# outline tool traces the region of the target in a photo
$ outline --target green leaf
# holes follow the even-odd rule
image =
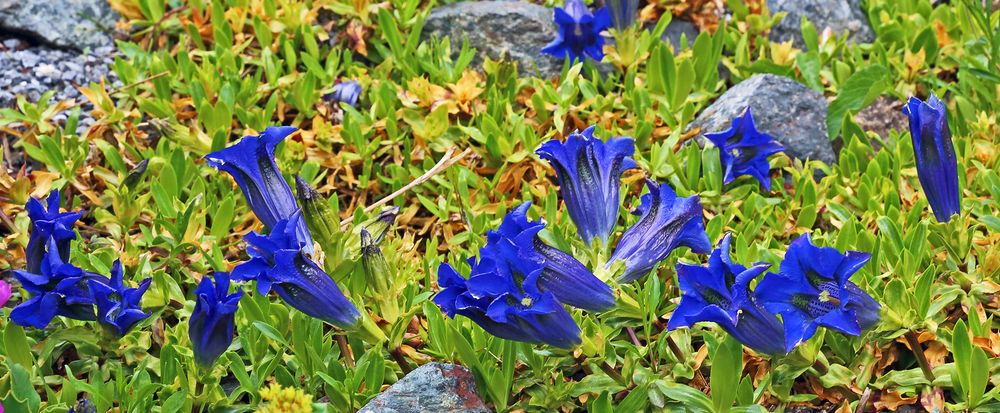
[[[689,411],[696,413],[713,411],[713,405],[711,400],[703,393],[689,386],[677,383],[660,380],[655,381],[658,390],[665,396],[670,399],[683,403]]]
[[[952,332],[952,352],[955,362],[955,376],[953,382],[963,394],[968,394],[968,389],[970,389],[972,380],[972,344],[970,339],[965,321],[960,319],[956,324]]]
[[[742,363],[743,347],[741,343],[731,336],[727,335],[726,338],[713,355],[710,377],[711,397],[714,408],[714,412],[725,413],[730,410],[736,397],[737,389],[742,373],[743,364]]]
[[[889,88],[890,84],[888,69],[881,65],[875,64],[863,68],[852,74],[841,88],[837,96],[828,108],[827,125],[830,139],[835,139],[840,134],[844,118],[849,112],[859,110],[872,101],[879,95]]]
[[[22,327],[13,323],[7,323],[4,333],[4,349],[9,360],[18,364],[29,371],[33,370],[34,366],[34,358],[32,353],[26,336]]]

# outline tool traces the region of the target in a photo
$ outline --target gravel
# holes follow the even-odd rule
[[[64,100],[85,100],[75,86],[85,86],[92,82],[98,82],[104,77],[109,88],[121,85],[109,66],[113,61],[114,47],[108,46],[97,48],[88,53],[63,50],[34,45],[17,38],[7,38],[0,42],[0,107],[15,107],[19,96],[23,96],[32,103],[37,102],[45,92],[52,90],[56,92],[51,101],[53,103]],[[81,108],[80,124],[76,132],[81,133],[94,121],[89,115],[89,103],[85,103]],[[67,113],[57,114],[54,120],[60,122],[65,120]]]

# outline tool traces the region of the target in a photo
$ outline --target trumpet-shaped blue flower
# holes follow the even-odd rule
[[[833,247],[815,247],[807,233],[793,241],[781,263],[779,274],[768,273],[755,290],[758,298],[769,311],[781,314],[785,329],[785,344],[787,352],[812,337],[820,325],[851,335],[860,335],[862,331],[878,323],[881,306],[877,302],[848,279],[869,261],[870,254],[851,250],[843,255]]]
[[[67,263],[60,257],[55,239],[49,238],[48,249],[44,256],[37,273],[27,271],[15,270],[14,274],[21,284],[32,296],[29,300],[23,302],[13,309],[10,315],[11,320],[22,326],[30,326],[40,329],[45,328],[55,316],[64,316],[69,318],[88,321],[95,320],[94,301],[87,287],[87,280],[95,277],[77,267]]]
[[[635,23],[639,4],[639,0],[611,0],[607,2],[607,6],[610,10],[610,16],[614,27],[619,30],[625,30],[632,27]]]
[[[116,260],[112,267],[110,280],[100,280],[91,279],[87,281],[96,303],[98,320],[102,323],[114,329],[119,337],[124,336],[130,328],[140,321],[148,317],[150,313],[143,312],[140,306],[140,302],[151,282],[151,278],[147,278],[140,282],[137,288],[128,288],[123,281],[123,271],[120,261]]]
[[[434,297],[434,302],[451,317],[462,315],[472,320],[492,335],[506,339],[531,343],[539,343],[569,349],[581,344],[580,330],[571,316],[551,292],[542,292],[537,287],[538,279],[544,268],[537,262],[530,261],[497,263],[494,258],[483,257],[477,264],[471,257],[472,273],[468,279],[463,278],[451,265],[442,262],[438,271],[438,282],[442,290]],[[530,273],[520,272],[530,269]]]
[[[211,366],[220,355],[225,352],[234,339],[235,313],[238,307],[238,303],[244,293],[241,289],[232,294],[228,294],[230,280],[227,273],[214,273],[215,283],[210,277],[206,276],[202,279],[195,292],[196,304],[189,321],[189,335],[196,362],[202,366]]]
[[[361,86],[357,81],[351,80],[336,83],[331,93],[323,96],[324,100],[329,101],[346,103],[352,107],[356,106],[362,90]]]
[[[719,148],[720,160],[721,164],[724,169],[724,184],[728,184],[734,181],[738,176],[749,175],[757,179],[766,190],[770,191],[771,183],[769,175],[770,165],[768,161],[769,156],[784,151],[784,147],[775,141],[772,136],[757,130],[751,108],[747,107],[742,115],[733,119],[729,129],[718,132],[705,134],[706,138]]]
[[[257,290],[262,294],[266,294],[273,289],[288,304],[308,315],[345,329],[357,328],[362,320],[359,311],[344,295],[331,277],[306,255],[303,249],[305,244],[297,237],[296,230],[303,221],[301,213],[296,213],[289,219],[279,220],[267,236],[252,232],[245,237],[249,245],[248,251],[251,259],[235,267],[232,273],[233,279],[239,281],[257,280]]]
[[[681,327],[689,327],[698,322],[714,322],[743,344],[759,352],[773,355],[786,353],[781,324],[775,315],[767,312],[750,291],[750,282],[769,268],[770,264],[758,263],[748,268],[732,262],[730,255],[731,234],[726,234],[717,249],[712,252],[707,268],[696,265],[678,264],[676,267],[682,295],[680,303],[671,317],[667,329],[671,330]]]
[[[236,144],[205,156],[209,164],[231,175],[238,185],[253,212],[268,229],[272,229],[280,220],[290,218],[298,209],[295,199],[289,186],[278,169],[274,157],[275,147],[297,129],[293,127],[268,127],[262,134],[255,136],[245,136]],[[295,232],[308,251],[312,251],[312,240],[304,221],[300,221]]]
[[[33,225],[26,250],[26,271],[30,273],[38,273],[40,269],[50,238],[54,239],[57,250],[62,260],[65,261],[69,259],[70,242],[77,237],[72,227],[82,215],[81,211],[59,213],[60,195],[59,190],[52,190],[46,201],[47,207],[43,206],[42,202],[31,197],[25,206]]]
[[[600,33],[611,26],[611,19],[607,9],[603,7],[592,14],[582,0],[566,0],[564,8],[554,8],[554,21],[558,27],[558,37],[543,48],[542,52],[558,58],[564,58],[568,57],[573,61],[583,61],[587,55],[599,62],[603,59],[603,49],[604,39]]]
[[[909,118],[910,128],[919,180],[935,216],[939,222],[948,222],[952,215],[961,213],[957,164],[957,160],[946,115],[946,106],[933,94],[925,103],[914,96],[909,99],[903,111]]]
[[[542,266],[542,271],[537,280],[537,288],[541,291],[551,292],[560,302],[575,307],[593,311],[605,311],[616,305],[614,295],[610,287],[599,279],[579,261],[558,249],[545,244],[537,235],[545,226],[542,222],[529,220],[526,213],[530,206],[530,201],[521,205],[506,215],[498,229],[487,234],[487,244],[481,251],[481,256],[492,258],[498,267],[511,262],[528,261]]]
[[[712,248],[702,221],[702,209],[699,196],[679,197],[668,184],[660,184],[647,180],[648,193],[642,197],[638,211],[641,217],[635,224],[624,232],[608,263],[609,268],[617,260],[625,260],[625,272],[620,278],[621,283],[634,281],[649,273],[657,263],[664,259],[675,249],[681,246],[686,246],[696,253],[705,254],[711,252]]]
[[[560,193],[569,213],[577,228],[579,236],[588,244],[596,237],[606,242],[617,222],[620,200],[620,180],[624,170],[638,167],[631,157],[635,150],[633,139],[626,137],[616,137],[605,142],[593,136],[594,127],[592,126],[581,132],[571,134],[565,142],[551,140],[541,145],[536,152],[540,157],[549,161],[556,170],[560,186]]]

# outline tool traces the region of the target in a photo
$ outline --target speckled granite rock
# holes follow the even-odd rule
[[[478,413],[486,413],[490,412],[477,392],[474,377],[465,367],[441,363],[428,363],[411,372],[363,407],[358,413],[455,413],[459,412]]]
[[[861,7],[860,0],[767,0],[767,5],[771,13],[788,12],[786,16],[772,28],[769,36],[771,40],[782,42],[793,39],[793,45],[800,48],[804,47],[801,32],[801,17],[804,16],[814,24],[820,33],[828,27],[837,35],[841,35],[846,31],[850,33],[849,41],[856,43],[868,43],[874,41],[875,35],[868,22],[867,17]]]
[[[476,67],[481,67],[484,55],[497,60],[504,52],[513,60],[517,61],[519,73],[534,74],[549,77],[560,74],[563,60],[541,54],[541,49],[557,36],[557,30],[552,20],[553,10],[539,5],[520,1],[463,1],[434,8],[426,20],[423,32],[425,39],[436,35],[439,39],[448,36],[451,41],[453,54],[457,56],[461,48],[463,38],[467,36],[470,47],[477,49],[477,54],[472,63]]]
[[[114,43],[108,33],[114,26],[119,15],[112,10],[107,0],[0,0],[0,29],[19,34],[50,45],[62,48],[81,50],[109,46]]]
[[[759,130],[769,133],[779,142],[784,145],[789,156],[799,159],[815,159],[831,164],[837,159],[828,136],[826,125],[827,103],[822,95],[789,78],[770,74],[757,74],[732,87],[696,117],[687,129],[701,128],[697,138],[700,144],[704,142],[704,133],[714,132],[728,128],[733,118],[741,114],[746,107],[751,107]]]

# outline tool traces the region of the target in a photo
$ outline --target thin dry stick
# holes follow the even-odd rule
[[[860,400],[855,410],[855,413],[863,413],[873,394],[870,388],[866,388],[862,395]]]
[[[446,153],[435,165],[422,175],[396,191],[364,208],[365,213],[371,212],[402,194],[425,182],[437,174],[445,170],[472,152],[472,148],[468,148],[456,156],[451,157],[456,148],[452,147]],[[344,227],[352,222],[354,218],[348,218],[341,221],[340,225]]]

